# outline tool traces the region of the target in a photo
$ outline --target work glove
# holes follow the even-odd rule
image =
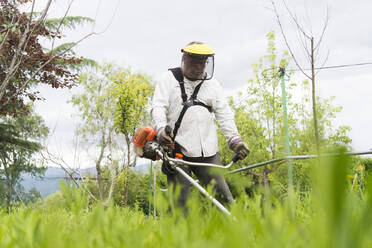
[[[232,140],[229,145],[229,148],[235,152],[238,156],[239,160],[243,160],[246,156],[247,157],[250,152],[249,148],[247,144],[240,139],[242,138],[238,138],[233,140]]]
[[[166,127],[162,128],[159,130],[158,139],[159,144],[164,148],[171,148],[173,145],[173,136],[172,129],[168,124]]]

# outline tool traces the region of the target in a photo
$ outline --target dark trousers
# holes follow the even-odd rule
[[[233,201],[233,197],[227,184],[223,176],[212,172],[210,167],[186,166],[178,166],[181,168],[189,175],[192,173],[197,177],[199,181],[203,186],[207,186],[214,179],[214,184],[213,188],[216,193],[218,198],[223,201],[229,203]],[[177,172],[176,174],[172,175],[167,175],[168,185],[173,185],[173,191],[176,187],[180,187],[180,193],[178,199],[178,204],[182,207],[184,207],[189,195],[189,191],[191,184],[187,179]],[[211,157],[183,157],[183,160],[191,162],[210,163],[217,164],[221,164],[220,154],[218,153]]]

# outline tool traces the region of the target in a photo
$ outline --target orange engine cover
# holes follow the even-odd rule
[[[144,147],[147,141],[153,141],[156,135],[156,132],[154,128],[152,127],[140,127],[137,131],[133,137],[132,142],[134,145],[135,146],[142,148]]]

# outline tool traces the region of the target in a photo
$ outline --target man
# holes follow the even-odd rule
[[[239,159],[244,159],[249,153],[248,145],[242,141],[236,127],[233,114],[228,105],[219,82],[213,78],[214,66],[214,52],[209,46],[200,42],[191,42],[181,50],[183,54],[181,68],[172,68],[160,79],[155,89],[151,114],[158,137],[160,145],[167,147],[174,142],[175,150],[183,155],[184,161],[221,164],[220,156],[218,152],[218,143],[214,117],[217,121],[231,149],[239,155]],[[225,202],[233,202],[233,197],[222,175],[212,173],[208,167],[183,166],[182,169],[190,175],[192,171],[203,185],[207,185],[213,181],[216,192]],[[181,189],[178,201],[179,205],[184,206],[188,197],[190,184],[182,175],[176,173],[164,163],[161,170],[167,174],[168,184],[180,185]]]

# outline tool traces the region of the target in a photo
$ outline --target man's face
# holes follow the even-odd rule
[[[188,55],[184,55],[183,58],[183,68],[182,66],[183,73],[186,78],[195,80],[198,79],[202,79],[203,77],[204,72],[206,64],[206,58],[202,58],[190,56]]]

